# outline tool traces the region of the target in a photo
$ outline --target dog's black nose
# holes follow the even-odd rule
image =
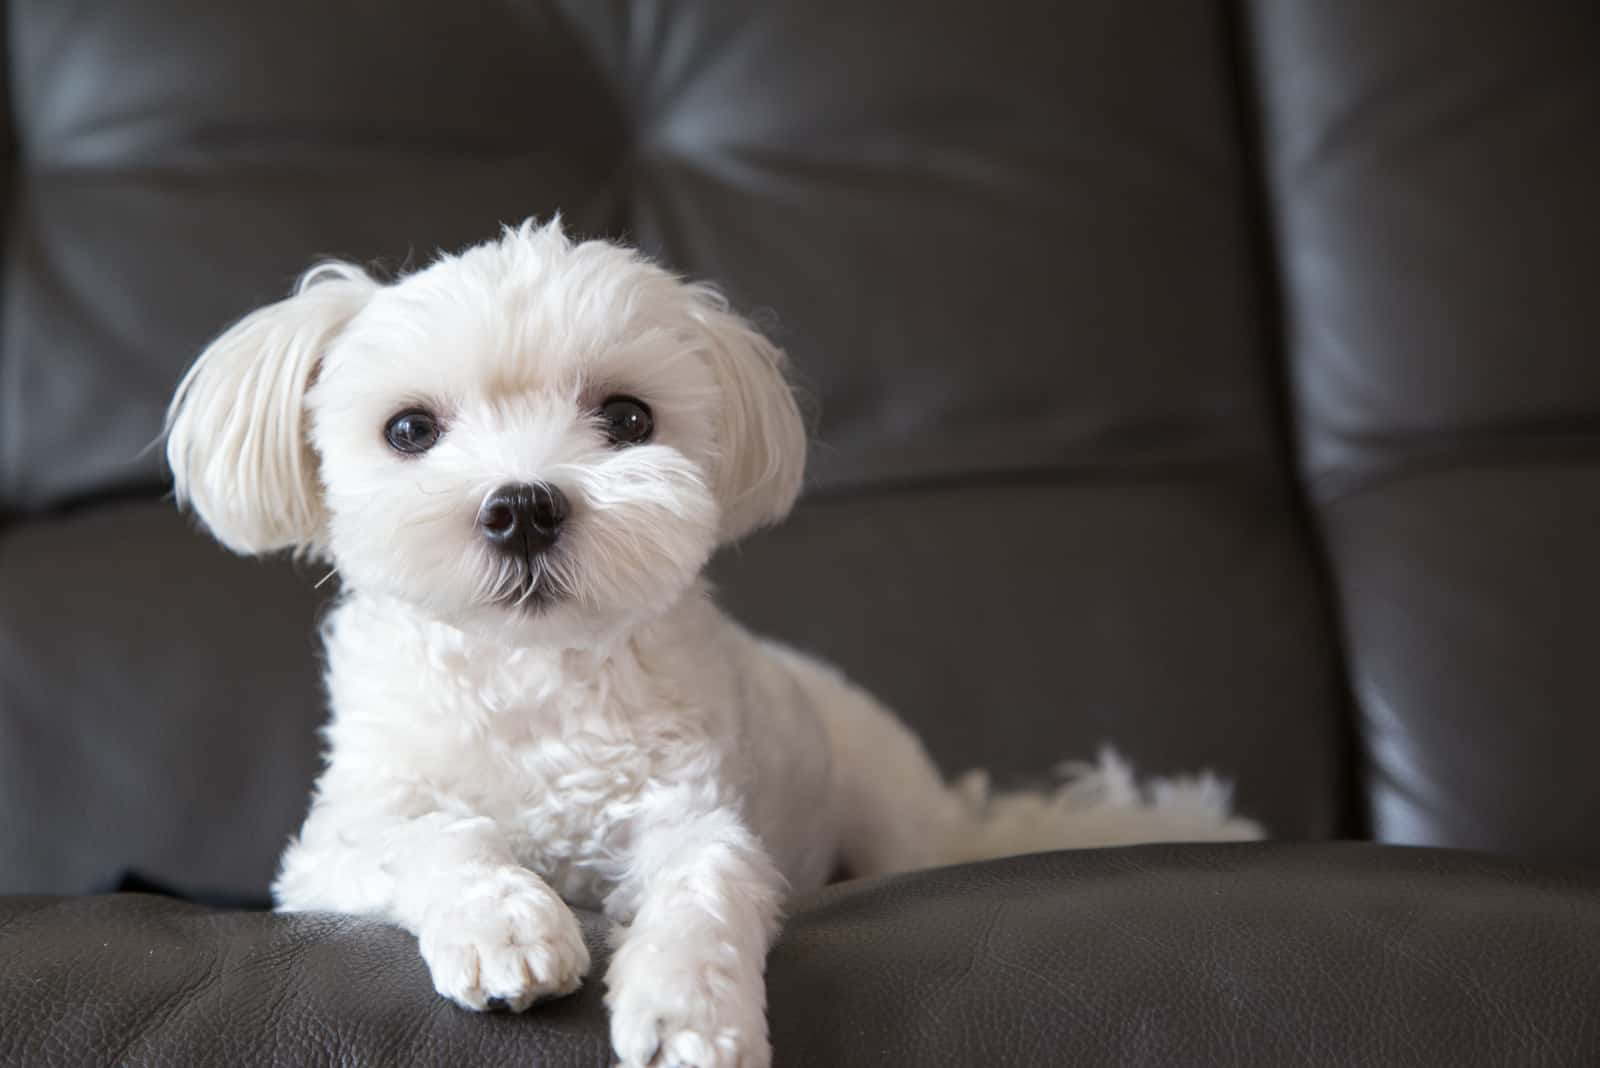
[[[478,526],[487,540],[501,548],[531,555],[546,550],[558,540],[561,527],[568,514],[568,503],[564,494],[556,487],[542,483],[512,484],[495,489],[484,502],[478,517]]]

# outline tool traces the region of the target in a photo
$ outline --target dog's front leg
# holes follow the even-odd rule
[[[437,992],[466,1008],[480,1010],[499,1004],[518,1012],[539,999],[567,994],[576,989],[591,963],[579,923],[569,908],[538,875],[517,863],[500,828],[489,818],[436,811],[413,817],[365,814],[361,819],[325,801],[317,803],[298,841],[291,846],[275,889],[282,910],[331,910],[380,915],[415,933]]]
[[[764,971],[767,950],[775,932],[786,883],[761,844],[732,809],[693,810],[694,799],[685,791],[669,791],[649,804],[649,814],[638,829],[632,875],[607,902],[608,913],[627,923],[607,976],[613,1046],[624,1068],[658,1065],[669,1068],[764,1068],[769,1062]]]

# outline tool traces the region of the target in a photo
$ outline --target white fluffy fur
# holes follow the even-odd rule
[[[778,352],[705,288],[684,283],[625,249],[529,225],[386,286],[345,264],[314,269],[290,298],[252,314],[210,346],[180,386],[169,414],[168,455],[179,493],[224,544],[244,554],[289,549],[332,563],[345,591],[324,625],[331,707],[327,762],[302,833],[288,848],[274,892],[281,909],[376,914],[415,932],[439,993],[473,1010],[497,1000],[516,1010],[577,988],[590,960],[570,905],[601,909],[618,925],[607,990],[615,1051],[624,1065],[761,1066],[768,1062],[763,965],[785,895],[819,886],[839,865],[858,876],[1014,852],[1159,840],[1253,838],[1259,829],[1228,814],[1226,790],[1211,778],[1141,787],[1115,757],[1069,772],[1061,790],[990,797],[980,776],[947,787],[912,733],[868,695],[825,666],[751,636],[716,610],[698,576],[715,548],[786,514],[800,487],[806,441]],[[486,493],[507,482],[540,480],[562,488],[573,514],[548,558],[522,565],[489,552],[474,523]],[[602,438],[593,410],[614,392],[645,398],[658,428],[649,443],[617,449]],[[445,434],[424,456],[401,456],[386,445],[383,428],[393,413],[421,403],[441,413]],[[542,585],[553,596],[535,606],[505,603],[517,583]]]

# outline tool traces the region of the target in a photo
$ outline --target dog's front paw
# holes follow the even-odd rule
[[[706,960],[706,951],[630,941],[618,953],[608,978],[612,1044],[622,1068],[768,1068],[772,1059],[766,1029],[764,980],[759,970],[734,966],[723,960]]]
[[[514,1011],[521,1011],[540,999],[568,994],[577,989],[591,962],[579,923],[565,903],[535,875],[521,868],[498,869],[458,899],[439,902],[424,918],[419,936],[420,948],[438,992],[465,1008],[482,1011],[495,1001]]]

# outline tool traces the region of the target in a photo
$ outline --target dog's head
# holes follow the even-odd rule
[[[777,350],[705,287],[685,283],[626,249],[603,242],[572,243],[555,224],[523,227],[385,286],[348,264],[311,270],[291,297],[249,315],[210,346],[180,384],[169,411],[167,451],[179,501],[189,503],[223,545],[246,555],[289,550],[331,562],[347,587],[404,599],[435,618],[462,625],[520,620],[544,634],[585,633],[642,620],[665,609],[689,587],[715,548],[786,514],[799,491],[806,449],[803,427]]]

